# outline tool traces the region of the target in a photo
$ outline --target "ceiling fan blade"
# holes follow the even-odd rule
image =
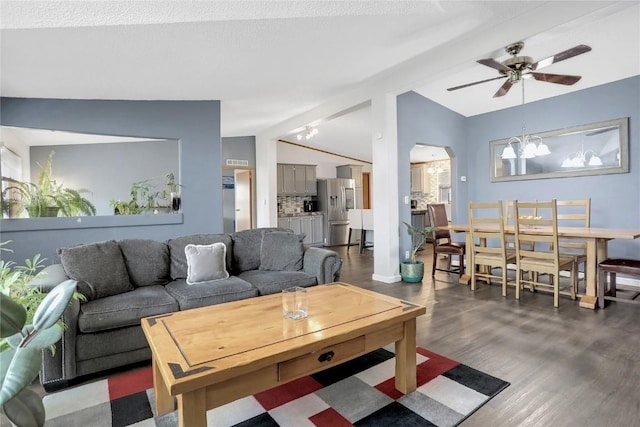
[[[536,80],[553,83],[567,85],[573,85],[581,79],[581,76],[565,75],[552,74],[542,73],[537,73],[533,72],[529,74],[531,74]]]
[[[498,62],[491,58],[487,59],[483,59],[476,61],[479,63],[486,66],[502,71],[507,72],[512,70],[508,67]]]
[[[546,67],[553,64],[573,57],[593,50],[589,46],[585,45],[579,45],[574,47],[549,57],[532,64],[531,69],[536,70]]]
[[[507,80],[499,89],[494,95],[493,97],[500,97],[506,95],[512,86],[514,84],[509,80]]]
[[[500,76],[498,77],[492,78],[462,85],[454,87],[448,88],[447,91],[452,91],[460,89],[479,84],[495,80],[500,79],[506,78],[506,76]]]

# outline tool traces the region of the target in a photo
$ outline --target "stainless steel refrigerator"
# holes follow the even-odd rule
[[[355,200],[355,183],[353,179],[334,178],[336,179],[320,179],[317,184],[318,198],[318,207],[319,211],[323,212],[324,224],[324,246],[346,245],[347,243],[349,225],[348,214],[348,210],[357,208]]]

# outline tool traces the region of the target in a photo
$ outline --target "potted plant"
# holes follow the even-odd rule
[[[125,215],[134,215],[141,214],[148,211],[155,211],[159,206],[158,199],[161,195],[161,193],[154,190],[153,186],[150,180],[148,179],[142,181],[132,182],[130,189],[130,200],[126,202],[123,202],[119,200],[111,200],[110,204],[114,209],[114,214]]]
[[[169,201],[169,207],[172,212],[179,211],[181,206],[181,196],[179,190],[180,185],[175,182],[175,177],[173,173],[168,173],[166,177],[165,187],[162,193],[162,198]]]
[[[37,183],[25,182],[10,179],[5,179],[12,184],[2,192],[3,206],[14,204],[27,211],[29,217],[76,216],[85,215],[90,216],[96,214],[95,206],[81,194],[89,191],[83,189],[77,190],[65,187],[61,184],[57,184],[52,177],[52,163],[55,152],[53,150],[44,165],[38,164],[41,169]]]
[[[0,360],[0,406],[7,417],[15,426],[44,426],[45,410],[40,396],[28,388],[37,376],[41,365],[42,351],[53,348],[62,336],[64,327],[60,319],[67,306],[76,293],[76,281],[68,280],[60,284],[47,294],[42,293],[36,286],[31,285],[32,280],[40,274],[36,271],[41,267],[42,259],[37,255],[31,260],[26,260],[25,266],[17,266],[12,262],[0,261]],[[2,242],[0,246],[0,250],[9,251],[3,247],[7,242]]]
[[[406,282],[415,283],[422,281],[424,274],[424,263],[416,259],[418,250],[422,247],[426,240],[433,232],[437,230],[437,227],[433,227],[417,228],[403,221],[411,240],[411,245],[410,258],[403,261],[400,266],[402,280]]]

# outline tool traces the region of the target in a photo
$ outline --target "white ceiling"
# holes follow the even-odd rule
[[[635,1],[317,1],[0,1],[1,55],[0,91],[3,96],[90,99],[110,99],[221,100],[222,136],[256,135],[263,130],[309,110],[365,82],[411,66],[415,58],[448,65],[424,74],[411,89],[467,117],[512,106],[521,103],[518,87],[502,98],[491,98],[502,82],[490,82],[451,93],[445,88],[497,76],[498,72],[474,62],[482,58],[506,59],[503,46],[518,40],[502,39],[503,33],[517,34],[526,44],[522,54],[540,59],[580,44],[588,44],[594,51],[548,67],[545,72],[583,75],[582,81],[570,87],[527,80],[527,101],[551,97],[640,74],[640,5]],[[320,134],[311,141],[319,148],[370,161],[370,109],[366,106],[331,120],[321,116]]]

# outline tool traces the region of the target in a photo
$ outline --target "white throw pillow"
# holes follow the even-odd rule
[[[188,269],[187,274],[186,283],[190,285],[211,281],[225,279],[229,277],[225,264],[226,256],[226,245],[221,242],[208,245],[200,245],[188,244],[185,248]]]

